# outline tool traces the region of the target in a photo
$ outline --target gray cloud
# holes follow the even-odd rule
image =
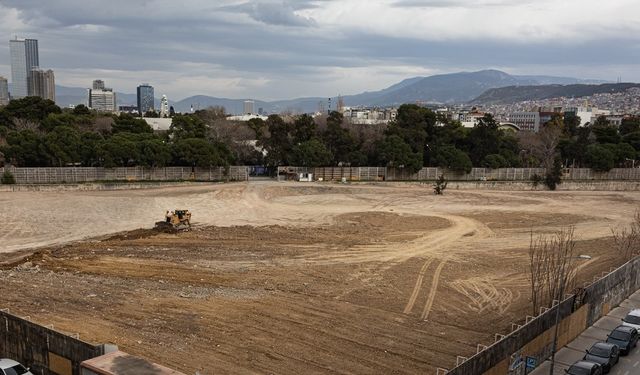
[[[270,25],[289,26],[304,27],[317,25],[313,18],[298,15],[295,11],[306,9],[314,8],[318,5],[311,4],[306,2],[265,1],[267,2],[247,2],[237,5],[222,7],[219,10],[244,13],[253,19],[260,22]]]
[[[579,13],[561,13],[565,9],[548,2],[537,7],[526,1],[448,1],[382,0],[365,6],[358,0],[247,1],[243,0],[187,0],[180,2],[165,0],[128,1],[110,0],[108,8],[98,0],[0,0],[0,33],[7,40],[14,34],[40,39],[41,66],[55,69],[58,83],[70,86],[88,86],[94,78],[102,78],[119,91],[133,92],[138,83],[150,82],[173,99],[199,94],[227,97],[253,97],[259,99],[274,99],[298,96],[328,96],[380,89],[410,76],[498,67],[512,73],[569,75],[584,78],[640,80],[637,64],[640,58],[638,33],[629,32],[629,23],[622,20],[593,20]],[[632,0],[620,0],[617,6],[600,4],[600,13],[614,13],[624,1],[631,10],[640,10]],[[8,46],[0,49],[0,75],[9,76]],[[540,21],[526,12],[518,16],[522,8],[549,17]],[[479,3],[496,9],[488,13]],[[480,18],[497,13],[495,20]],[[578,34],[570,32],[571,27],[583,30]],[[588,27],[577,27],[581,22],[588,22]]]

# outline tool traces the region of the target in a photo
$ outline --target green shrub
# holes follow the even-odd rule
[[[16,181],[14,175],[9,171],[5,171],[2,176],[0,180],[1,183],[4,184],[16,184]]]

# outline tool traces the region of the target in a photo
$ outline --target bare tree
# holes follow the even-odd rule
[[[554,160],[557,153],[557,148],[562,135],[562,127],[556,124],[546,124],[538,133],[526,132],[522,132],[519,136],[519,141],[521,146],[527,155],[533,156],[542,164],[540,165],[550,171],[553,166]]]
[[[14,117],[13,122],[17,131],[30,130],[36,132],[40,132],[39,124],[38,123],[28,119],[19,118],[15,118]]]
[[[618,254],[622,256],[625,261],[628,261],[640,254],[640,211],[636,211],[633,222],[627,227],[619,229],[611,228],[615,248]]]
[[[531,292],[532,310],[533,311],[532,315],[535,316],[541,305],[541,301],[543,298],[544,285],[545,280],[544,273],[546,254],[546,249],[544,245],[540,243],[540,237],[534,239],[533,231],[531,233],[529,251],[529,271]]]
[[[574,227],[562,229],[551,235],[540,235],[535,238],[532,232],[529,250],[529,272],[533,313],[536,315],[539,307],[550,304],[554,300],[562,300],[565,291],[571,289],[575,281],[576,271],[575,258],[574,254],[575,250]]]

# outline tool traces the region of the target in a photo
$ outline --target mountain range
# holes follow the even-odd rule
[[[466,72],[409,78],[382,90],[344,96],[341,98],[346,106],[390,106],[418,102],[422,103],[445,104],[467,103],[479,97],[488,90],[507,87],[550,85],[601,84],[606,82],[564,77],[542,76],[512,75],[496,70],[484,70],[475,72]],[[255,100],[255,110],[262,108],[265,113],[280,113],[286,111],[297,113],[306,113],[318,111],[321,106],[328,109],[328,97],[309,97],[288,100],[270,101],[271,102]],[[229,114],[242,114],[245,99],[236,99],[220,98],[203,95],[197,95],[177,101],[169,101],[177,112],[188,112],[190,108],[201,109],[212,106],[223,106]],[[56,100],[59,105],[66,106],[86,102],[86,89],[56,86]],[[136,94],[117,93],[117,104],[136,104]],[[334,109],[338,98],[331,98]]]

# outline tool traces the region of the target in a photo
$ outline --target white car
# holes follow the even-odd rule
[[[0,375],[33,375],[29,370],[19,363],[13,360],[9,359],[0,359]]]
[[[640,309],[634,309],[629,312],[626,316],[626,317],[622,319],[623,323],[621,323],[625,326],[628,326],[633,327],[639,330],[640,332]]]

